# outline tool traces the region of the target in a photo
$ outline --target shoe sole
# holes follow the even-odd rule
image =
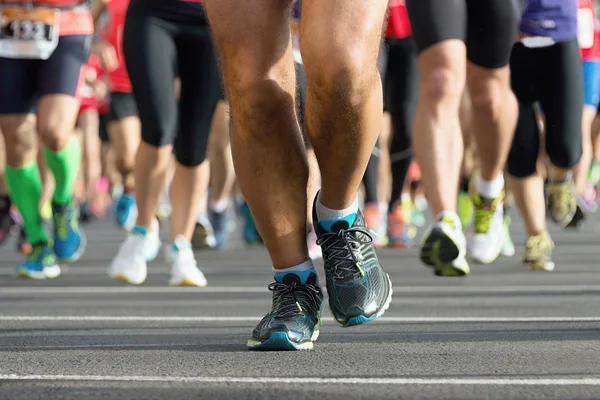
[[[250,350],[269,351],[287,351],[310,350],[314,349],[314,341],[316,341],[319,335],[319,330],[314,331],[310,341],[300,344],[296,344],[289,340],[288,335],[284,332],[273,332],[267,341],[262,342],[252,339],[248,340],[247,345]]]
[[[584,221],[586,217],[582,210],[578,205],[575,213],[571,220],[565,227],[568,228],[578,228],[580,224]]]
[[[392,301],[393,289],[391,280],[386,272],[386,275],[389,286],[389,293],[382,307],[371,317],[367,317],[363,315],[349,318],[346,320],[339,320],[335,315],[333,311],[330,306],[330,310],[334,319],[341,327],[346,328],[360,325],[368,323],[376,320],[381,318],[385,313],[389,307]]]
[[[113,279],[117,280],[133,285],[140,285],[144,283],[146,279],[145,278],[142,280],[138,282],[134,282],[129,280],[125,275],[121,274],[117,274],[113,275],[109,274],[109,277]]]
[[[26,278],[38,280],[51,279],[58,278],[61,274],[61,269],[59,265],[53,265],[55,266],[45,267],[43,271],[39,272],[40,271],[29,271],[23,268],[19,268],[17,271],[17,278]]]
[[[525,261],[523,262],[523,266],[528,267],[534,270],[540,270],[544,271],[551,272],[555,269],[555,263],[552,261],[542,261],[538,260],[536,261]]]
[[[438,227],[434,227],[424,243],[421,247],[420,256],[421,261],[428,266],[433,268],[436,276],[453,277],[464,276],[470,272],[454,266],[452,262],[456,260],[460,253],[459,249],[453,241]]]
[[[170,280],[169,282],[169,286],[180,287],[198,287],[202,288],[207,286],[207,281],[199,282],[199,283],[193,280],[188,278],[184,278],[183,280],[174,282]]]

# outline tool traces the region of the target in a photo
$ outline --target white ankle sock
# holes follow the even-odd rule
[[[479,173],[475,179],[475,189],[478,194],[488,199],[494,199],[500,196],[504,187],[504,181],[503,174],[499,174],[499,175],[495,180],[491,181],[486,181]]]
[[[356,196],[354,201],[351,206],[345,209],[341,210],[334,210],[326,207],[321,203],[320,198],[320,192],[317,199],[316,211],[317,215],[319,221],[330,220],[334,220],[341,219],[347,216],[358,212],[358,196]]]

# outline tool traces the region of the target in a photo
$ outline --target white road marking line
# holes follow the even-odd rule
[[[228,383],[268,384],[336,384],[371,385],[480,385],[491,386],[495,385],[510,386],[600,386],[600,378],[544,378],[540,379],[510,378],[363,378],[359,377],[341,378],[327,378],[307,377],[303,378],[267,377],[230,377],[226,376],[206,377],[160,376],[124,376],[74,375],[21,375],[11,374],[9,375],[0,375],[0,380],[27,381],[37,380],[60,381],[102,381],[125,382],[168,382],[217,384]]]
[[[98,294],[155,293],[159,294],[180,293],[263,293],[268,291],[266,286],[209,286],[205,288],[185,287],[155,287],[151,286],[145,287],[123,286],[61,287],[38,287],[34,286],[20,287],[0,287],[0,295],[47,294]],[[449,293],[479,293],[492,294],[496,293],[545,292],[578,293],[588,291],[600,291],[600,285],[526,285],[520,286],[515,286],[398,286],[394,286],[394,293],[436,293],[440,294]]]
[[[260,320],[262,316],[246,316],[242,317],[234,316],[125,316],[20,316],[0,315],[0,321],[30,322],[53,321],[51,322],[68,321],[80,322],[87,321],[110,322],[255,322]],[[374,322],[417,323],[553,323],[571,323],[600,322],[600,317],[393,317],[385,317]],[[327,317],[321,320],[333,323],[333,318]]]

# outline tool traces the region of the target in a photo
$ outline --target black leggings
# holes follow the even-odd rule
[[[479,66],[493,69],[503,67],[508,64],[511,47],[517,33],[518,17],[514,2],[510,0],[407,0],[406,2],[412,28],[412,33],[416,43],[419,53],[431,46],[450,39],[456,39],[464,41],[467,47],[467,56],[470,61]]]
[[[390,156],[392,175],[391,203],[400,199],[402,191],[410,165],[412,157],[411,144],[411,132],[418,99],[418,67],[416,59],[416,50],[411,38],[403,39],[386,39],[389,51],[388,56],[387,72],[384,83],[385,107],[391,116],[392,126],[392,140],[390,150]]]
[[[380,146],[379,139],[376,143],[366,168],[365,173],[363,176],[363,183],[365,187],[365,203],[378,203],[379,172],[380,162]],[[387,64],[388,54],[387,46],[385,44],[381,46],[378,62],[378,67],[382,81],[385,80]]]
[[[521,42],[514,45],[510,62],[512,88],[519,102],[519,118],[507,164],[509,173],[519,179],[535,174],[539,148],[539,132],[533,107],[535,102],[539,102],[546,118],[546,151],[552,164],[560,168],[571,168],[577,164],[582,154],[582,130],[583,80],[580,54],[577,39],[543,48],[526,48]]]
[[[156,147],[174,144],[176,159],[180,164],[190,167],[197,166],[205,160],[208,137],[215,108],[222,95],[219,72],[206,17],[201,12],[196,19],[189,17],[184,21],[169,19],[153,8],[152,3],[145,0],[131,0],[126,18],[123,47],[125,58],[138,108],[142,126],[142,141]],[[181,80],[181,89],[179,103],[175,97],[174,79],[178,74]]]

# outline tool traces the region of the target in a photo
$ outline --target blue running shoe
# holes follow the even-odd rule
[[[360,211],[343,219],[335,220],[319,221],[316,212],[316,198],[313,208],[313,221],[316,221],[317,244],[321,246],[326,277],[326,285],[329,297],[329,305],[335,320],[344,327],[348,327],[366,323],[381,317],[389,306],[392,295],[392,286],[389,277],[382,267],[375,252],[372,235],[368,228]]]
[[[259,244],[263,242],[258,232],[252,215],[247,203],[243,203],[240,210],[242,215],[244,219],[243,237],[247,244]]]
[[[120,196],[116,206],[116,211],[115,215],[117,224],[122,228],[128,231],[132,229],[135,224],[137,217],[137,208],[134,195],[125,193]]]
[[[229,239],[229,216],[227,210],[221,212],[217,212],[212,209],[209,213],[209,219],[213,229],[213,233],[215,238],[215,249],[220,250],[225,249]]]
[[[260,322],[254,330],[251,338],[247,344],[248,348],[255,350],[307,350],[313,348],[313,343],[318,338],[319,332],[318,327],[320,323],[323,294],[317,283],[317,277],[315,273],[311,273],[306,279],[306,283],[302,284],[299,276],[294,273],[287,273],[280,282],[275,282],[269,285],[269,290],[273,292],[272,310]]]
[[[54,225],[54,252],[61,261],[67,263],[72,263],[78,260],[86,249],[86,239],[79,227],[79,210],[73,201],[63,206],[56,204],[52,205]]]
[[[32,253],[28,257],[26,261],[21,264],[17,268],[17,276],[35,279],[51,279],[60,276],[61,270],[56,256],[50,247],[47,242],[41,242],[33,245]]]

